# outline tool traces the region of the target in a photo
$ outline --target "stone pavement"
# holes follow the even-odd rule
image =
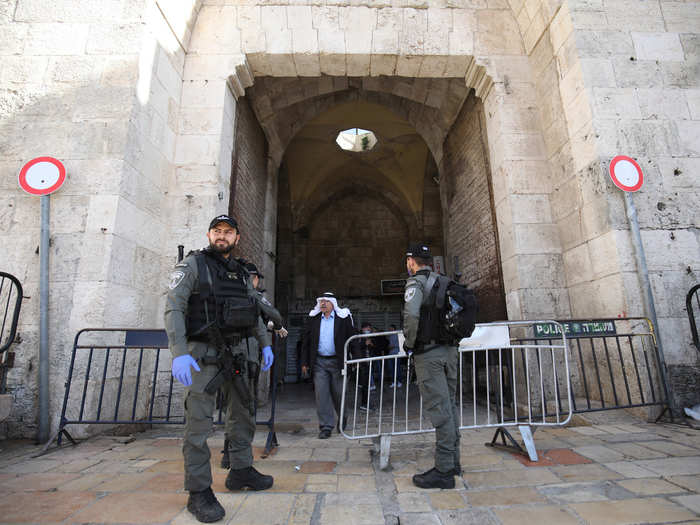
[[[270,491],[231,493],[224,488],[225,471],[217,467],[224,438],[219,429],[210,437],[215,493],[227,511],[223,523],[242,525],[300,524],[341,525],[511,524],[532,523],[555,524],[700,523],[700,431],[681,425],[644,423],[624,414],[611,415],[613,423],[538,430],[534,437],[542,458],[535,464],[508,452],[483,446],[494,435],[492,430],[462,431],[461,455],[464,472],[454,490],[421,490],[412,485],[411,476],[432,466],[434,434],[393,437],[390,470],[379,471],[371,440],[350,441],[334,433],[330,440],[317,440],[314,411],[305,402],[281,411],[277,434],[280,446],[269,458],[259,458],[267,434],[261,426],[256,437],[256,468],[276,478]],[[33,457],[40,448],[28,442],[0,442],[0,523],[57,523],[186,524],[197,523],[185,508],[187,496],[182,487],[181,427],[160,427],[130,436],[97,436],[74,446],[68,445],[40,457]]]

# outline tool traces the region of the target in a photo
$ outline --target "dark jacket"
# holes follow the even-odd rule
[[[318,354],[318,350],[320,330],[320,325],[322,312],[310,319],[304,331],[301,361],[302,366],[308,366],[312,371]],[[356,334],[357,332],[353,325],[352,317],[341,318],[336,314],[334,320],[334,342],[336,353],[336,362],[341,370],[343,366],[343,351],[345,343],[349,337]]]

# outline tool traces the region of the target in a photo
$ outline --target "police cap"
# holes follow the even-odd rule
[[[244,266],[250,275],[256,275],[261,279],[265,278],[264,277],[258,270],[256,265],[252,263],[248,262]]]
[[[408,250],[406,252],[407,257],[419,258],[423,258],[427,259],[432,257],[430,250],[428,246],[422,243],[417,243],[409,246]]]
[[[209,229],[210,230],[218,224],[222,222],[226,223],[238,231],[238,225],[236,220],[228,215],[224,214],[216,217],[210,222]]]

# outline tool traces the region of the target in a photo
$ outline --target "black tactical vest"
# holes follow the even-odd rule
[[[256,301],[249,294],[247,281],[249,277],[244,267],[235,259],[227,260],[211,252],[205,250],[194,254],[198,265],[199,283],[199,291],[191,294],[188,304],[188,311],[186,321],[187,338],[195,340],[210,341],[210,327],[215,324],[224,338],[247,335],[252,328],[256,326],[259,313]]]
[[[445,342],[441,329],[440,311],[435,306],[434,295],[434,291],[429,289],[423,289],[423,299],[420,310],[418,330],[416,338],[416,342],[422,345],[441,343]],[[420,270],[415,274],[429,276],[430,270]]]

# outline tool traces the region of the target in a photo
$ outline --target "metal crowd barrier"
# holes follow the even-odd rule
[[[566,339],[563,328],[555,340],[549,342],[520,340],[533,326],[532,320],[478,324],[472,337],[460,344],[456,399],[460,429],[497,428],[491,446],[506,446],[506,439],[519,447],[508,431],[507,427],[518,427],[523,437],[528,454],[533,461],[538,461],[531,432],[533,427],[563,425],[571,419],[573,410]],[[341,403],[341,418],[348,418],[342,435],[350,439],[373,438],[379,442],[381,468],[387,467],[391,436],[435,431],[424,413],[418,385],[411,383],[412,359],[402,354],[356,358],[347,352],[357,339],[392,336],[401,332],[381,332],[370,334],[358,334],[348,339],[344,348],[343,395]],[[391,387],[384,395],[385,371],[389,362],[394,362]],[[375,391],[367,387],[374,370],[377,384]],[[400,363],[405,365],[402,386],[398,387]],[[540,321],[561,327],[556,321]],[[498,436],[502,438],[503,444],[496,443]]]
[[[66,428],[71,425],[104,425],[163,424],[184,425],[184,386],[173,379],[171,372],[171,360],[166,333],[161,329],[87,328],[79,331],[75,337],[65,388],[64,398],[58,430],[46,444],[42,452],[46,451],[54,440],[61,446],[63,435],[76,445],[77,443]],[[265,454],[278,445],[275,430],[276,381],[273,366],[271,370],[271,407],[270,418],[265,421],[255,421],[257,425],[268,426],[268,436],[265,449]],[[220,407],[214,419],[214,424],[222,424],[225,417]]]
[[[0,394],[4,394],[6,389],[6,379],[7,371],[14,366],[14,353],[7,351],[15,340],[16,332],[21,306],[23,295],[23,290],[20,282],[17,278],[10,274],[5,272],[0,272],[0,311],[2,315],[0,323]]]
[[[697,318],[700,313],[700,284],[697,284],[690,289],[686,297],[686,307],[690,325],[693,343],[698,351],[700,351],[700,338],[698,334],[697,322]],[[695,304],[692,303],[694,299]]]

